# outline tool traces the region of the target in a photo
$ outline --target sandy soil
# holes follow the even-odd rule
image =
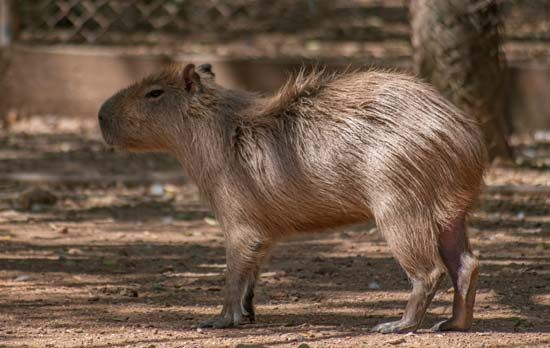
[[[409,335],[385,335],[369,333],[369,328],[379,322],[398,318],[404,308],[409,290],[407,279],[389,253],[387,247],[373,225],[360,226],[322,234],[314,238],[297,238],[280,245],[262,273],[257,292],[257,324],[226,330],[196,330],[193,325],[220,311],[223,282],[224,254],[222,233],[206,207],[200,203],[196,190],[182,175],[176,162],[164,156],[122,154],[103,148],[94,121],[45,117],[16,122],[11,131],[0,134],[0,347],[400,347],[550,347],[550,141],[543,137],[537,142],[516,139],[517,151],[522,153],[518,167],[496,166],[487,175],[488,189],[469,223],[473,245],[482,263],[473,331],[466,333],[432,333],[427,328],[450,315],[452,294],[448,281],[436,296],[421,330]],[[26,190],[37,185],[55,194],[57,201],[41,203],[21,194]]]

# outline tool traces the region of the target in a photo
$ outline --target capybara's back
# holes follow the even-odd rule
[[[431,87],[407,75],[375,71],[328,74],[323,72],[301,73],[291,80],[273,97],[261,98],[253,94],[228,90],[216,84],[210,65],[200,66],[197,73],[191,64],[183,70],[173,69],[151,77],[117,94],[104,104],[100,113],[100,122],[106,141],[133,150],[153,150],[170,152],[179,159],[211,204],[226,233],[228,253],[227,292],[222,314],[206,322],[203,326],[222,327],[238,325],[244,316],[254,319],[253,290],[260,265],[273,243],[286,235],[299,232],[312,232],[373,219],[386,239],[394,255],[410,277],[414,288],[402,320],[376,326],[375,331],[394,332],[414,330],[418,327],[445,271],[449,272],[455,288],[452,318],[437,325],[439,330],[466,330],[471,326],[477,274],[477,261],[471,252],[465,229],[465,217],[479,194],[486,157],[481,134],[476,124],[449,103]]]
[[[476,198],[481,187],[485,156],[483,141],[478,126],[446,101],[433,89],[409,76],[393,73],[371,71],[350,74],[342,76],[318,73],[299,75],[285,86],[277,96],[256,103],[252,115],[244,115],[239,121],[232,139],[232,150],[237,155],[236,172],[244,172],[245,195],[255,190],[252,207],[270,205],[265,218],[272,218],[275,229],[286,227],[285,234],[294,229],[298,231],[318,229],[317,222],[324,219],[336,219],[357,214],[360,220],[369,212],[380,224],[388,213],[405,218],[411,214],[415,217],[420,213],[429,215],[433,222],[442,225],[451,223],[458,213],[464,213]],[[299,216],[294,217],[296,208],[300,210]],[[332,208],[336,216],[331,216]]]

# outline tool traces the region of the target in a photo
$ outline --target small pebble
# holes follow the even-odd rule
[[[401,338],[399,339],[387,342],[388,344],[393,345],[399,345],[406,342],[407,341],[403,338]]]
[[[68,248],[67,254],[72,255],[82,255],[83,253],[83,251],[77,248],[70,248],[69,250]]]
[[[204,220],[208,225],[213,226],[218,226],[219,224],[217,220],[213,218],[209,217],[205,217]]]
[[[173,223],[174,219],[174,218],[170,216],[167,216],[163,217],[161,221],[162,221],[163,224],[169,224]]]
[[[32,278],[28,275],[21,275],[17,276],[14,280],[17,282],[22,282],[30,280]]]
[[[53,205],[58,201],[58,197],[50,191],[46,189],[42,188],[35,187],[26,190],[21,194],[15,203],[16,203],[17,208],[25,210],[31,210],[34,212],[38,212],[43,210],[46,206]]]
[[[156,183],[152,185],[151,185],[149,189],[149,194],[153,196],[162,196],[165,194],[165,190],[163,185]]]
[[[368,289],[374,290],[378,290],[382,288],[381,287],[380,284],[374,281],[373,281],[368,284]]]

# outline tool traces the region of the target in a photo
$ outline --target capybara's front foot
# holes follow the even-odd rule
[[[415,331],[418,325],[419,324],[408,321],[401,319],[402,320],[378,324],[371,331],[385,334],[394,333],[401,333]]]
[[[198,325],[199,328],[212,328],[216,329],[231,328],[239,326],[241,323],[241,317],[237,317],[225,314],[226,315],[222,314],[214,317],[203,322]]]

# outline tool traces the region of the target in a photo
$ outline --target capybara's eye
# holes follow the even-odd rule
[[[147,98],[157,98],[161,96],[164,92],[163,90],[159,89],[155,89],[149,92],[144,96]]]

